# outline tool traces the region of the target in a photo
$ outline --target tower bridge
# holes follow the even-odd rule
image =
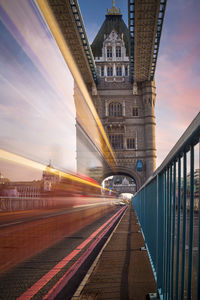
[[[154,111],[156,95],[154,76],[165,9],[166,1],[128,1],[128,18],[129,22],[128,27],[124,22],[120,9],[116,8],[114,0],[112,9],[108,9],[105,20],[90,47],[81,14],[79,5],[77,0],[64,1],[60,0],[58,1],[47,1],[65,41],[73,54],[74,59],[82,76],[110,143],[115,153],[114,169],[110,170],[109,164],[104,166],[102,176],[95,179],[104,178],[107,173],[119,174],[125,169],[127,174],[134,177],[138,188],[143,184],[148,177],[152,174],[156,167],[155,120],[155,113]],[[140,170],[137,168],[138,162],[141,166]]]
[[[1,110],[0,127],[0,194],[0,299],[130,299],[200,299],[200,247],[199,170],[200,113],[194,120],[158,169],[156,171],[155,118],[155,105],[156,93],[154,77],[165,10],[166,0],[128,0],[128,26],[124,23],[121,11],[113,0],[112,7],[107,9],[105,19],[91,45],[88,41],[78,0],[30,0],[6,1],[0,0],[0,65]],[[135,193],[131,206],[119,199],[115,191]],[[103,187],[100,183],[108,177],[107,186]]]

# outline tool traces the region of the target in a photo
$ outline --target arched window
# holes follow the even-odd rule
[[[107,49],[107,57],[112,57],[112,47],[108,46]]]
[[[122,47],[118,46],[116,48],[116,57],[121,57],[121,48]]]
[[[122,68],[123,67],[120,66],[116,67],[116,76],[122,76]]]
[[[113,68],[111,67],[107,67],[107,76],[113,76]]]
[[[113,102],[109,104],[109,116],[119,117],[122,116],[122,104],[118,103],[115,103]]]

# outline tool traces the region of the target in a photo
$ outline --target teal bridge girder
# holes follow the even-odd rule
[[[147,80],[153,81],[154,79],[157,60],[164,18],[167,0],[148,1],[142,0],[128,0],[128,24],[130,35],[130,62],[131,82],[139,82]],[[146,55],[148,55],[148,60],[143,64]],[[140,52],[146,47],[146,51]],[[141,18],[142,15],[143,21]]]
[[[144,0],[128,0],[128,26],[130,34],[130,47],[129,51],[130,55],[130,75],[132,82],[153,81],[154,79],[162,30],[166,6],[167,0],[148,1]],[[78,0],[70,0],[70,4],[74,18],[87,59],[95,83],[97,83],[98,76],[96,66],[91,48],[87,38],[87,36],[83,20],[78,2]],[[141,26],[141,15],[142,17],[142,21],[144,26]],[[141,52],[143,48],[146,51]],[[140,40],[138,44],[138,39]]]
[[[130,73],[131,81],[134,82],[153,81],[154,79],[162,30],[166,6],[167,0],[128,0],[128,26],[130,34],[130,47],[129,51],[130,55]],[[87,35],[78,1],[79,0],[69,0],[67,4],[70,6],[72,15],[83,50],[84,51],[88,66],[88,70],[83,71],[84,75],[86,74],[91,79],[86,80],[86,85],[93,86],[93,81],[97,84],[98,76],[96,66],[91,48],[88,40]],[[53,1],[49,0],[50,5],[59,24],[63,20],[59,18],[60,13],[55,12],[60,6]],[[60,1],[62,4],[62,14],[66,13],[64,7],[65,1]],[[81,70],[80,62],[76,59],[75,59]],[[62,24],[63,30],[66,26]]]
[[[97,73],[96,66],[92,52],[89,42],[87,38],[86,30],[85,29],[83,20],[78,2],[77,0],[70,0],[70,4],[74,18],[80,36],[83,46],[90,68],[95,83],[97,83]]]
[[[128,0],[128,26],[130,34],[130,47],[129,51],[130,55],[130,73],[131,81],[134,82],[153,81],[154,79],[162,30],[166,6],[167,0]],[[93,86],[93,81],[97,84],[98,76],[96,66],[91,48],[88,40],[87,35],[78,1],[79,0],[70,0],[65,3],[70,6],[73,20],[77,30],[82,47],[84,53],[88,64],[88,70],[84,69],[83,73],[85,78],[86,73],[87,74],[86,85]],[[65,30],[66,25],[63,25],[62,18],[60,18],[61,12],[63,16],[66,12],[64,7],[65,1],[60,1],[59,5],[51,0],[48,1],[60,26]],[[80,68],[81,70],[81,59],[75,59]],[[62,10],[57,11],[61,5],[62,3]],[[72,48],[72,49],[74,53],[74,48]]]

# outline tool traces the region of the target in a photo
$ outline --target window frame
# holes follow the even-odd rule
[[[108,109],[108,113],[109,117],[122,117],[123,115],[123,108],[121,103],[119,102],[111,102],[110,104],[109,102]]]
[[[122,134],[111,134],[113,135],[109,135],[109,140],[111,144],[113,149],[118,150],[123,150],[124,148],[124,135]]]
[[[113,75],[113,67],[112,66],[108,66],[107,69],[107,76],[112,77]]]
[[[101,75],[101,77],[104,77],[105,73],[104,70],[104,66],[101,66],[101,71],[100,69]]]
[[[121,54],[122,50],[121,52],[121,46],[116,46],[116,50],[115,48],[116,52],[116,57],[118,58],[122,57],[122,52]]]
[[[112,46],[107,46],[107,53],[106,51],[107,55],[107,58],[112,58]]]
[[[122,76],[122,67],[121,66],[117,66],[116,69],[116,76],[120,76],[118,77]]]
[[[135,117],[139,117],[139,108],[137,107],[133,107],[132,110],[132,116]]]
[[[127,138],[126,141],[126,146],[127,150],[132,150],[136,149],[136,147],[135,138]]]
[[[128,66],[125,66],[125,76],[129,76],[128,73]]]

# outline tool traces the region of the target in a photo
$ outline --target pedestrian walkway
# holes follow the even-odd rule
[[[140,300],[145,299],[149,293],[156,293],[156,285],[146,249],[145,251],[140,249],[145,246],[142,234],[139,226],[137,222],[137,218],[133,208],[129,206],[105,247],[104,248],[97,262],[93,264],[93,270],[89,271],[73,298],[73,299],[88,300],[97,299],[101,300],[105,299],[114,300],[120,299],[129,300]]]

